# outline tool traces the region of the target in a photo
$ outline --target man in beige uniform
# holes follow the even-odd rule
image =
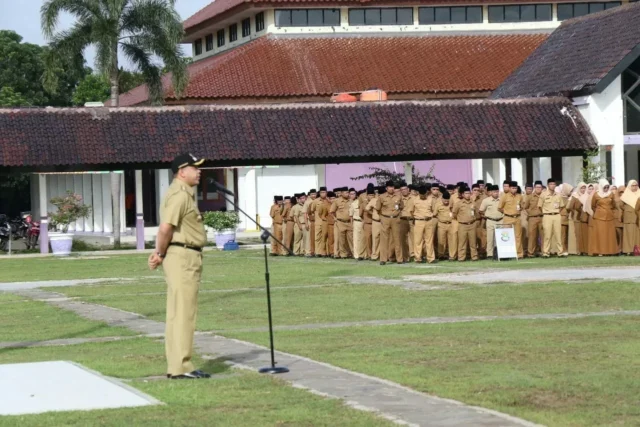
[[[399,232],[401,240],[401,244],[403,259],[398,261],[409,262],[414,255],[414,240],[411,234],[412,226],[412,219],[409,210],[412,206],[413,196],[411,196],[409,187],[405,182],[401,182],[401,188],[400,188],[403,204],[403,208],[400,214],[400,230]]]
[[[528,234],[527,238],[528,244],[527,253],[528,257],[535,257],[539,252],[540,246],[538,242],[539,238],[542,234],[542,212],[539,206],[540,198],[542,194],[542,181],[536,181],[531,195],[526,195],[523,201],[523,209],[528,217],[527,230]]]
[[[520,194],[517,194],[517,189],[518,185],[516,181],[511,181],[509,189],[510,191],[501,195],[498,208],[500,212],[504,214],[503,223],[504,225],[513,225],[516,242],[517,257],[520,259],[524,256],[523,250],[521,217],[522,209],[522,198]]]
[[[365,192],[365,202],[360,204],[360,216],[362,217],[364,225],[363,229],[364,231],[365,255],[365,259],[371,259],[372,255],[372,245],[373,225],[373,221],[371,212],[366,209],[370,201],[374,199],[375,194],[373,185],[370,185]]]
[[[149,268],[153,270],[162,264],[167,284],[167,292],[165,346],[168,369],[167,376],[172,379],[187,379],[210,378],[209,374],[195,369],[191,360],[197,313],[197,300],[202,271],[202,249],[206,242],[206,234],[203,222],[194,197],[194,188],[200,182],[200,172],[198,168],[204,161],[189,154],[182,154],[173,159],[172,166],[174,179],[163,199],[160,208],[160,224],[156,241],[155,252],[151,254],[148,260]]]
[[[292,209],[292,215],[294,222],[294,238],[293,251],[295,256],[304,256],[304,252],[306,245],[305,239],[306,223],[306,216],[303,208],[306,202],[306,197],[305,193],[300,193],[295,195],[297,203]]]
[[[283,227],[282,227],[284,219],[283,214],[284,209],[283,202],[283,196],[274,196],[274,203],[270,210],[270,215],[272,219],[272,234],[276,238],[271,240],[271,256],[276,256],[283,254],[284,248],[274,239],[276,239],[282,243],[283,239]]]
[[[414,231],[414,235],[415,249],[414,247],[415,260],[417,263],[422,262],[422,254],[426,252],[426,261],[430,263],[435,262],[434,241],[435,229],[433,221],[434,214],[435,200],[429,193],[426,186],[421,186],[418,190],[419,194],[418,198],[413,198],[410,202],[410,215],[415,222]]]
[[[354,258],[358,260],[362,260],[366,259],[365,237],[364,230],[364,221],[360,214],[360,206],[363,192],[361,192],[351,204],[349,209],[349,213],[352,223],[353,234]]]
[[[385,265],[390,258],[390,246],[389,242],[391,235],[394,235],[394,250],[396,259],[398,263],[402,263],[402,253],[399,221],[399,215],[403,208],[403,202],[400,194],[396,194],[393,182],[389,180],[386,184],[386,193],[381,195],[377,198],[375,208],[379,213],[381,217],[380,260],[380,265]]]
[[[471,199],[471,190],[467,187],[461,187],[463,198],[453,207],[453,218],[458,221],[458,261],[466,261],[467,245],[469,246],[472,260],[477,262],[478,256],[476,247],[477,241],[475,220],[476,221],[475,207]]]
[[[315,255],[315,217],[310,211],[311,206],[317,197],[317,193],[315,189],[311,189],[309,192],[309,195],[303,207],[306,219],[306,233],[305,254],[307,257],[311,257]]]
[[[320,197],[314,201],[310,208],[310,213],[314,215],[315,219],[315,257],[323,257],[327,256],[327,218],[328,211],[327,206],[327,192],[326,187],[320,187]]]
[[[338,240],[338,257],[342,259],[348,258],[349,252],[348,236],[350,221],[349,212],[350,204],[348,191],[341,191],[341,197],[337,198],[332,205],[329,214],[334,216],[340,234],[336,237]]]
[[[441,199],[436,202],[434,213],[438,221],[437,230],[437,237],[438,257],[441,259],[447,259],[445,248],[448,248],[448,260],[451,261],[455,261],[457,257],[457,234],[454,232],[452,222],[452,207],[450,203],[451,194],[446,190],[442,195]]]
[[[372,261],[377,261],[380,256],[380,244],[381,222],[379,213],[376,209],[377,199],[382,192],[384,191],[384,187],[377,187],[378,194],[374,194],[374,197],[370,200],[365,209],[371,214],[372,222],[372,235],[371,258]]]
[[[498,209],[499,203],[499,187],[491,185],[492,186],[487,187],[489,196],[482,201],[480,208],[480,212],[486,223],[487,246],[486,247],[487,257],[494,257],[495,239],[495,230],[497,225],[502,223],[503,215]]]
[[[547,258],[550,256],[551,244],[552,239],[555,239],[556,249],[558,255],[562,257],[564,253],[562,245],[562,219],[560,215],[560,210],[566,205],[563,197],[555,192],[556,184],[555,179],[551,178],[548,181],[547,189],[540,197],[538,207],[541,208],[543,216],[543,231],[544,235],[543,256]]]

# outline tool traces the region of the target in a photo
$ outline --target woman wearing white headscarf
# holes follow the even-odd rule
[[[614,195],[610,190],[610,183],[605,179],[600,179],[598,191],[594,193],[591,202],[591,208],[593,211],[592,223],[593,225],[589,239],[589,253],[595,255],[615,255],[619,254],[615,230],[615,219],[614,210],[618,208],[614,199]]]
[[[592,244],[593,239],[591,237],[593,233],[593,216],[594,212],[592,208],[592,201],[593,197],[598,190],[598,184],[592,184],[587,185],[587,193],[583,207],[583,211],[586,215],[584,229],[586,229],[587,242],[586,243],[586,254],[593,255]]]
[[[575,251],[572,253],[572,245],[570,244],[570,253],[581,255],[587,253],[587,235],[583,235],[582,224],[581,219],[584,214],[585,218],[585,226],[586,224],[586,213],[583,213],[583,203],[581,200],[583,197],[586,201],[587,191],[587,186],[585,182],[580,182],[571,196],[567,208],[568,212],[570,213],[570,217],[573,222],[573,233],[575,236]],[[571,241],[571,229],[569,240]]]
[[[620,198],[619,206],[622,211],[623,234],[622,239],[622,253],[627,254],[633,254],[635,245],[640,245],[640,231],[639,227],[640,209],[640,192],[638,189],[638,182],[635,180],[630,180],[624,192]]]

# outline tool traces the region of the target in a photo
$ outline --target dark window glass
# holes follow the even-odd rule
[[[306,26],[308,25],[307,14],[307,10],[302,9],[304,10],[292,10],[292,12],[291,25],[295,27],[301,27]]]
[[[396,23],[399,25],[412,25],[414,21],[413,18],[413,9],[411,8],[398,8],[397,11],[397,19]]]
[[[435,23],[440,24],[445,24],[450,23],[451,19],[450,12],[450,8],[448,7],[436,7],[435,10]]]
[[[396,24],[397,20],[396,13],[396,9],[381,9],[380,14],[380,23],[384,25],[392,25]]]
[[[380,9],[365,9],[365,25],[379,25],[381,22],[380,13]]]
[[[481,7],[473,6],[471,7],[467,7],[466,10],[466,17],[467,23],[482,23],[483,21],[483,8]]]
[[[249,36],[251,32],[250,18],[247,18],[242,21],[242,36],[245,37]]]
[[[507,22],[518,22],[520,19],[520,6],[515,5],[504,6],[504,21]]]
[[[238,37],[237,30],[237,24],[231,24],[229,28],[229,41],[232,42],[236,41]]]
[[[307,17],[308,25],[311,26],[322,26],[324,21],[323,16],[323,10],[319,9],[309,9],[308,12]]]
[[[452,7],[450,8],[451,12],[451,23],[456,24],[461,24],[466,22],[466,8],[464,7]]]
[[[225,42],[225,31],[226,30],[222,29],[217,32],[217,46],[219,47],[224,46]]]
[[[604,4],[605,5],[605,9],[608,9],[620,6],[621,4],[621,2],[609,2]],[[631,0],[631,2],[638,1],[636,0]]]
[[[323,14],[324,20],[324,25],[327,26],[339,26],[341,21],[340,18],[340,10],[338,9],[325,9]]]
[[[596,13],[604,10],[605,8],[604,3],[590,3],[589,6],[589,13]]]
[[[536,17],[536,6],[534,5],[524,5],[520,7],[520,21],[528,22],[535,21]]]
[[[354,26],[360,26],[365,24],[364,13],[364,9],[350,9],[349,12],[349,25]]]
[[[558,20],[562,20],[569,19],[573,17],[573,5],[571,4],[558,4],[557,7],[557,12]]]
[[[432,24],[435,22],[434,17],[435,8],[431,7],[423,7],[419,8],[419,24],[421,25],[425,25]]]
[[[275,21],[276,27],[289,27],[292,25],[291,22],[291,10],[276,10],[275,13]]]
[[[505,18],[504,17],[504,7],[502,6],[489,6],[488,10],[489,20],[490,23],[497,23],[504,22]]]
[[[209,35],[207,35],[205,41],[206,39],[206,51],[210,51],[213,50],[214,46],[213,45],[213,35],[211,34]]]
[[[574,17],[577,17],[587,15],[589,12],[589,5],[585,3],[577,3],[579,4],[574,4]]]
[[[552,19],[552,5],[550,4],[544,4],[542,5],[536,5],[536,21],[551,21]]]
[[[258,32],[264,30],[264,12],[259,12],[261,13],[256,14],[255,19],[256,32]],[[276,16],[277,18],[277,13]]]
[[[202,39],[195,41],[194,45],[195,49],[195,55],[201,55],[202,53]]]

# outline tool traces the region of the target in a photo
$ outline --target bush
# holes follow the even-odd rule
[[[64,197],[55,197],[50,200],[51,203],[58,208],[58,211],[54,213],[48,212],[51,221],[51,225],[57,229],[60,228],[64,234],[66,233],[71,222],[77,221],[78,219],[88,217],[91,211],[90,207],[82,203],[83,197],[67,189],[67,195]]]
[[[228,229],[232,229],[235,230],[240,223],[240,219],[238,213],[234,211],[227,212],[217,211],[208,211],[203,214],[203,221],[206,226],[216,231],[220,231]]]

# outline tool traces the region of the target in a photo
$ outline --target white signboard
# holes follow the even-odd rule
[[[494,231],[495,235],[495,242],[497,250],[498,259],[517,258],[516,240],[515,235],[514,228],[510,226],[505,226],[499,227],[497,226]]]

